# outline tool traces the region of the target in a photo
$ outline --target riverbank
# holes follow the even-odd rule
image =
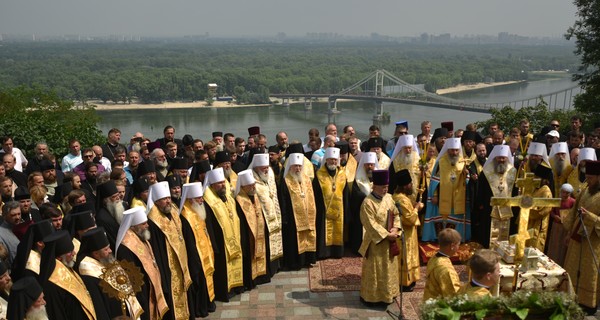
[[[92,101],[88,103],[96,106],[96,110],[138,110],[161,109],[183,109],[190,108],[188,109],[207,108],[226,108],[249,107],[271,106],[271,104],[239,105],[234,103],[223,101],[215,101],[209,106],[205,101],[185,102],[166,102],[159,104],[146,104],[136,103],[126,104],[104,103],[97,101]]]
[[[525,80],[521,80],[519,81],[506,81],[502,82],[484,83],[484,82],[472,84],[462,84],[452,87],[441,89],[436,90],[436,94],[441,95],[459,92],[474,90],[486,88],[491,87],[501,86],[519,83],[521,82],[525,82]]]

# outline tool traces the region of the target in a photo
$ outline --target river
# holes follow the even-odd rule
[[[289,106],[222,108],[203,107],[196,109],[115,110],[100,110],[96,112],[102,117],[98,127],[106,134],[110,128],[116,127],[122,131],[122,142],[126,142],[137,130],[153,140],[162,136],[163,128],[167,125],[173,125],[176,130],[176,136],[180,137],[187,133],[194,137],[209,140],[213,131],[230,132],[237,136],[248,137],[247,128],[256,125],[261,126],[261,132],[267,135],[269,144],[274,144],[276,132],[286,131],[290,140],[296,140],[306,143],[308,139],[308,130],[314,126],[322,132],[329,119],[337,124],[339,135],[346,124],[352,125],[362,139],[367,135],[369,126],[373,124],[374,106],[371,102],[341,102],[337,104],[340,113],[328,117],[327,103],[314,103],[312,110],[304,110],[304,104],[293,104]],[[430,119],[435,129],[441,122],[453,120],[455,128],[464,128],[467,124],[489,119],[489,114],[444,109],[394,103],[384,103],[384,112],[390,113],[391,123],[380,125],[384,137],[391,137],[395,127],[394,122],[400,119],[409,120],[409,131],[416,134],[420,132],[420,122]],[[488,88],[449,94],[448,97],[476,102],[499,102],[519,100],[566,89],[572,87],[574,83],[568,78],[554,78],[498,87]]]

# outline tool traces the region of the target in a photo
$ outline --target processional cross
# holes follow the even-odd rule
[[[518,234],[511,236],[510,243],[515,245],[515,253],[514,260],[517,268],[523,258],[526,241],[531,237],[527,229],[529,220],[529,216],[530,210],[534,207],[559,207],[561,200],[558,198],[532,198],[533,193],[540,185],[542,179],[534,178],[534,173],[526,173],[524,178],[517,179],[516,183],[518,187],[522,189],[521,195],[516,197],[491,197],[491,206],[501,206],[520,207],[518,226]]]

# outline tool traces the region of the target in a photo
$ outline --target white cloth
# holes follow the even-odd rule
[[[299,165],[303,166],[304,162],[304,155],[300,153],[293,153],[289,155],[287,160],[286,161],[286,165],[284,171],[284,177],[288,175],[289,169],[292,165]]]
[[[145,212],[149,212],[152,208],[155,200],[164,199],[162,198],[171,197],[169,185],[167,181],[163,181],[154,184],[149,187],[149,193],[147,203],[147,211]]]
[[[223,168],[219,167],[220,168],[213,169],[207,172],[205,178],[204,185],[203,183],[204,189],[204,191],[211,185],[215,183],[225,181],[225,177],[224,175]]]
[[[591,148],[581,148],[580,151],[578,158],[578,165],[580,161],[585,160],[597,161],[597,159],[595,149]]]
[[[446,153],[448,149],[458,149],[460,157],[462,157],[462,151],[461,138],[447,138],[436,160],[436,162],[440,160],[442,156]]]
[[[405,146],[412,146],[412,151],[420,153],[417,143],[413,135],[407,134],[408,135],[403,135],[399,137],[394,149],[393,153],[390,159],[392,163],[394,160]]]
[[[250,185],[256,183],[253,173],[252,169],[248,169],[242,171],[238,173],[238,177],[236,183],[236,187],[234,195],[236,196],[239,194],[241,187],[248,185]]]
[[[204,191],[203,186],[201,182],[195,182],[191,183],[187,183],[182,186],[182,194],[179,206],[179,212],[180,214],[182,210],[187,199],[190,198],[190,199],[199,197],[203,196]]]
[[[61,163],[61,168],[63,172],[68,172],[73,171],[75,167],[83,162],[83,160],[81,156],[81,152],[76,156],[74,156],[74,155],[70,153],[64,156]]]
[[[493,165],[493,162],[496,157],[501,156],[507,157],[510,164],[514,165],[514,158],[512,154],[508,145],[495,145],[484,165],[484,168],[489,165]]]
[[[531,142],[527,151],[527,154],[530,154],[542,156],[544,164],[545,163],[549,168],[550,166],[549,159],[548,157],[546,144],[535,142]]]
[[[135,226],[148,221],[146,213],[142,207],[134,207],[123,212],[123,219],[119,228],[117,235],[115,247],[115,257],[119,246],[123,239],[127,231],[131,226]]]

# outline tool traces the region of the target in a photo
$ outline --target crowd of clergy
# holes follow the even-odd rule
[[[470,260],[472,281],[461,285],[450,260],[462,242],[476,241],[484,248],[493,248],[495,239],[503,239],[517,231],[518,208],[491,206],[490,198],[519,196],[517,180],[532,172],[541,182],[533,192],[533,198],[561,198],[561,207],[532,207],[527,229],[535,229],[530,243],[566,269],[576,287],[579,303],[592,313],[598,305],[598,267],[592,259],[600,254],[600,164],[597,159],[600,129],[583,134],[581,117],[573,117],[570,127],[563,130],[555,119],[534,136],[526,118],[515,128],[500,128],[495,123],[479,132],[474,124],[456,131],[452,122],[443,122],[435,131],[427,120],[411,133],[407,121],[397,121],[392,139],[385,140],[377,125],[370,126],[368,136],[361,142],[351,124],[338,133],[336,124],[327,124],[322,135],[318,128],[309,129],[307,142],[289,141],[286,132],[278,132],[271,147],[259,127],[248,127],[248,137],[214,131],[209,141],[186,134],[177,138],[174,126],[165,126],[162,137],[153,141],[139,132],[122,144],[120,129],[111,128],[103,145],[84,146],[75,138],[68,142],[69,154],[59,159],[44,142],[39,142],[28,159],[8,135],[2,138],[0,173],[0,319],[113,319],[121,316],[136,319],[191,319],[206,317],[216,309],[215,301],[227,302],[234,296],[271,281],[275,273],[309,268],[319,260],[362,255],[361,300],[367,307],[386,307],[404,291],[411,291],[420,277],[419,242],[435,242],[440,250],[428,261],[425,299],[447,297],[463,292],[474,295],[489,295],[489,287],[499,280],[498,257],[490,250],[478,250]]]

